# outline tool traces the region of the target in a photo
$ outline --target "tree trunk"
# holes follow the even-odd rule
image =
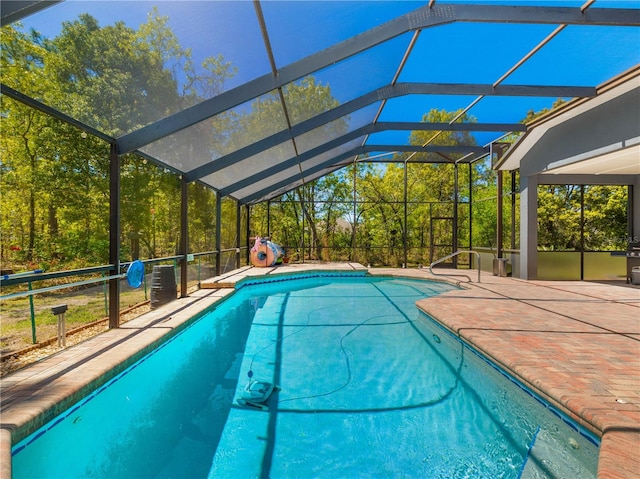
[[[35,193],[33,187],[30,189],[29,210],[29,234],[28,245],[27,260],[32,261],[34,256],[33,255],[35,247],[35,227],[36,229],[35,220]]]

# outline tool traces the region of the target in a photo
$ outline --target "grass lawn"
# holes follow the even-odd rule
[[[99,285],[74,291],[61,290],[46,294],[34,295],[33,300],[36,342],[40,342],[57,336],[57,316],[51,313],[51,307],[62,304],[67,304],[68,308],[65,317],[67,331],[80,326],[108,317],[108,291],[106,286]],[[33,344],[32,323],[30,301],[28,297],[5,300],[0,303],[1,320],[0,325],[0,351],[3,355],[14,352]],[[148,287],[146,293],[143,285],[138,289],[131,289],[124,280],[121,285],[120,311],[143,302],[151,296]]]

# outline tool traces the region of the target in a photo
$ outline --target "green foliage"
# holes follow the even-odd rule
[[[526,124],[531,122],[536,119],[541,117],[558,108],[559,108],[567,102],[563,99],[559,98],[552,104],[551,108],[544,108],[538,111],[529,110],[526,115],[522,122]]]
[[[429,153],[396,154],[388,165],[359,162],[304,185],[267,204],[252,206],[250,235],[270,235],[287,248],[292,259],[353,260],[375,264],[401,265],[405,245],[410,250],[408,263],[426,263],[451,252],[453,246],[453,216],[458,215],[457,245],[496,246],[496,174],[487,159],[471,166],[455,163],[461,156]],[[120,22],[104,27],[86,13],[64,24],[59,36],[49,39],[36,32],[23,32],[19,24],[0,28],[0,80],[6,85],[34,97],[112,136],[122,135],[223,92],[224,82],[236,74],[236,68],[218,54],[195,66],[189,49],[184,49],[155,7],[137,31]],[[109,144],[4,96],[0,97],[0,156],[2,260],[5,266],[65,269],[108,263],[109,221]],[[189,165],[193,158],[220,157],[338,106],[329,86],[308,77],[146,147],[147,154]],[[179,252],[181,181],[174,173],[132,154],[121,157],[121,260],[170,256]],[[549,187],[539,189],[539,246],[547,250],[577,250],[583,242],[587,250],[623,249],[626,236],[627,192],[623,187],[585,186],[584,237],[580,231],[580,186]],[[197,252],[216,249],[216,194],[200,185],[189,184],[189,250]],[[295,139],[298,151],[307,151],[350,130],[349,117],[326,124]],[[247,236],[243,228],[238,239],[236,202],[227,198],[222,200],[221,248],[233,248]],[[470,132],[413,131],[408,140],[413,144],[474,145]],[[291,159],[294,154],[287,141],[253,157],[245,172],[247,177],[264,170],[266,162]],[[509,184],[505,183],[503,204],[505,213],[503,245],[513,248],[510,215],[520,216],[518,197],[512,207]],[[466,114],[433,109],[423,116],[423,122],[476,121]],[[529,122],[548,111],[529,112],[523,121]],[[289,117],[283,115],[282,102],[286,104]],[[552,107],[563,105],[559,98]]]
[[[300,258],[304,256],[314,259],[331,259],[327,247],[336,237],[336,223],[346,212],[344,202],[349,196],[349,189],[340,173],[320,178],[284,195],[283,200],[273,205],[271,209],[271,235],[275,241],[288,248],[293,255]],[[297,123],[338,106],[337,100],[333,97],[329,86],[320,84],[311,76],[289,85],[282,92],[282,99],[278,92],[263,96],[252,102],[250,113],[236,119],[238,126],[232,131],[230,145],[240,147],[287,128],[287,121],[283,115],[281,101],[285,101],[291,122]],[[348,128],[348,118],[344,118],[318,128],[297,140],[297,148],[305,151],[346,132]],[[261,170],[265,162],[274,157],[284,160],[291,158],[293,153],[286,142],[256,156],[256,163]],[[257,235],[267,235],[266,219],[259,213],[265,210],[253,208],[251,232]],[[299,247],[303,244],[312,244],[311,250],[306,252]]]
[[[267,222],[267,205],[263,203],[252,207],[251,216],[251,230],[255,235],[264,236],[269,233],[274,241],[284,246],[288,251],[288,255],[298,260],[302,258],[328,260],[340,259],[332,256],[332,249],[337,243],[343,246],[351,243],[351,227],[344,218],[351,212],[351,189],[348,182],[348,171],[342,171],[322,178],[286,194],[277,201],[272,202],[268,208],[271,220],[269,232]],[[303,251],[302,244],[311,246],[310,250]]]
[[[582,246],[581,213],[581,187],[577,185],[552,185],[538,187],[538,245],[542,250],[579,251]],[[592,251],[624,250],[626,246],[627,228],[627,187],[591,185],[584,187],[584,250]]]
[[[372,170],[361,180],[357,196],[366,203],[362,213],[363,228],[366,232],[369,251],[373,253],[369,262],[398,265],[403,263],[404,243],[413,252],[409,260],[414,263],[428,263],[431,256],[451,253],[453,246],[451,228],[453,224],[453,204],[455,197],[461,202],[468,201],[468,191],[459,186],[468,184],[468,168],[455,165],[455,160],[459,159],[460,155],[443,156],[432,153],[402,154],[394,155],[395,163],[388,164],[385,170]],[[413,131],[409,139],[411,144],[420,145],[429,144],[437,138],[437,144],[446,145],[474,144],[473,138],[466,132]],[[445,123],[453,120],[459,113],[433,109],[423,116],[423,122]],[[406,224],[404,202],[405,160],[406,166],[407,201]],[[429,249],[436,244],[443,246],[440,253]],[[461,115],[459,121],[475,121],[466,115]],[[458,191],[454,188],[456,172],[458,176]],[[458,224],[464,225],[464,220]]]
[[[626,250],[628,237],[627,218],[628,188],[619,186],[585,186],[584,196],[586,205],[584,213],[585,221],[585,249],[590,250]]]
[[[569,186],[547,186],[538,188],[538,244],[541,249],[548,250],[564,250],[575,251],[580,249],[580,204],[579,187],[571,185]]]
[[[106,133],[116,136],[133,130],[220,92],[224,81],[236,72],[221,56],[207,58],[198,68],[192,63],[190,51],[182,48],[168,26],[167,20],[154,9],[136,32],[121,22],[103,27],[91,16],[83,14],[76,20],[64,23],[61,33],[53,39],[42,38],[37,32],[23,33],[19,24],[2,27],[0,40],[2,48],[0,77],[3,83],[38,99]],[[107,263],[109,238],[109,144],[2,95],[1,100],[1,127],[0,152],[2,156],[0,183],[3,200],[1,220],[3,267],[65,269]],[[121,260],[173,255],[179,250],[180,182],[176,175],[133,155],[121,157]],[[211,210],[200,213],[195,196],[193,209],[195,213],[191,230],[199,245],[212,249]],[[210,150],[209,135],[200,135],[193,147]],[[162,147],[169,154],[180,154],[176,145],[165,141]]]

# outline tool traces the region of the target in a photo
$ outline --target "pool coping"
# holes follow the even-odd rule
[[[7,479],[11,478],[11,447],[33,431],[45,424],[96,388],[115,376],[197,319],[200,314],[232,293],[233,289],[219,290],[199,290],[184,298],[180,298],[126,323],[119,328],[109,330],[56,353],[42,360],[11,373],[0,380],[0,478]]]
[[[174,334],[192,322],[202,312],[231,293],[235,287],[249,280],[268,277],[278,280],[302,273],[335,274],[339,275],[353,273],[445,281],[463,288],[419,301],[418,307],[459,338],[479,351],[557,408],[601,437],[598,475],[599,479],[637,477],[640,473],[640,353],[624,367],[625,377],[619,377],[620,365],[611,365],[601,372],[586,359],[582,362],[568,361],[574,372],[541,370],[535,359],[537,352],[522,348],[537,346],[525,332],[532,321],[570,321],[566,317],[543,308],[533,300],[523,301],[522,292],[536,288],[553,297],[544,301],[567,301],[575,315],[589,316],[589,312],[579,313],[580,307],[594,308],[606,306],[612,317],[622,316],[622,333],[608,329],[605,335],[592,334],[599,340],[624,342],[635,354],[640,352],[640,320],[624,320],[630,308],[640,308],[640,289],[628,289],[631,300],[617,290],[624,300],[607,298],[603,287],[597,291],[591,288],[588,296],[575,291],[581,282],[554,282],[552,286],[539,282],[494,277],[483,272],[481,284],[463,282],[453,271],[440,271],[436,277],[424,269],[367,268],[357,263],[305,263],[266,268],[245,267],[202,282],[202,289],[131,321],[2,378],[0,382],[0,478],[11,478],[11,445],[54,417],[94,388],[127,367],[166,339],[167,330]],[[565,379],[567,374],[583,374],[585,365],[591,377],[601,377],[611,390],[586,391],[570,383],[558,385],[550,375]],[[478,327],[488,309],[495,315],[493,326]],[[503,338],[508,334],[522,336],[516,348]],[[514,311],[522,316],[523,323],[518,326]],[[586,323],[581,316],[579,320],[587,328],[600,326]],[[461,305],[475,303],[461,313]],[[584,297],[600,301],[584,303]],[[558,358],[554,358],[554,367],[558,370]],[[573,333],[563,330],[567,338]],[[508,323],[511,331],[503,326]]]
[[[417,306],[449,331],[506,371],[553,406],[601,438],[597,478],[602,479],[616,478],[623,479],[640,477],[640,288],[626,287],[575,281],[568,282],[528,281],[512,278],[499,278],[485,274],[481,283],[465,284],[463,290],[455,290],[416,302]],[[564,339],[550,345],[546,336],[558,335]],[[370,273],[394,275],[394,271],[380,269]],[[424,277],[422,272],[411,275]]]

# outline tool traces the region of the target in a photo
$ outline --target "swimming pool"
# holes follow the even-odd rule
[[[451,289],[447,284],[412,280],[355,276],[347,277],[321,277],[247,285],[168,342],[13,447],[13,477],[269,477],[273,478],[308,477],[440,477],[444,478],[595,477],[598,442],[489,364],[416,308],[416,300]],[[240,406],[236,401],[247,383],[249,370],[258,379],[275,383],[281,388],[269,400],[266,410]]]

